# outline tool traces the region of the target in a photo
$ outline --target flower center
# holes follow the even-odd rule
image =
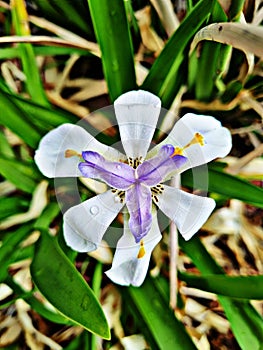
[[[125,203],[130,214],[129,225],[130,230],[134,237],[136,243],[140,243],[137,259],[143,258],[146,254],[143,239],[151,229],[152,223],[152,202],[157,204],[159,200],[158,198],[162,193],[164,189],[162,182],[165,182],[173,174],[184,165],[187,159],[183,154],[184,150],[193,145],[197,144],[204,146],[205,142],[204,137],[199,133],[195,133],[191,141],[187,143],[184,147],[175,147],[170,144],[163,145],[159,150],[157,155],[153,157],[143,161],[143,157],[134,158],[129,157],[126,163],[118,161],[109,161],[97,152],[93,151],[83,151],[81,155],[76,151],[71,149],[67,149],[64,154],[65,158],[79,157],[80,161],[78,167],[82,175],[86,177],[101,180],[110,186],[114,195],[114,201],[117,203]]]
[[[141,156],[139,157],[138,157],[134,159],[130,157],[128,159],[128,165],[135,169],[142,163],[142,156]]]

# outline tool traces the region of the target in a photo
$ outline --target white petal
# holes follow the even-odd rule
[[[106,230],[122,208],[124,204],[116,200],[116,195],[110,190],[102,194],[96,196],[84,202],[69,209],[64,216],[64,234],[65,240],[68,246],[77,251],[84,252],[95,250],[100,243]]]
[[[162,194],[158,195],[158,201],[157,206],[173,221],[174,221],[183,237],[185,240],[189,240],[202,226],[206,221],[212,212],[215,207],[215,203],[213,199],[190,194],[181,190],[164,185],[164,190]]]
[[[184,150],[182,154],[188,158],[188,160],[177,172],[181,173],[187,169],[203,164],[207,163],[216,158],[220,157],[224,157],[230,152],[232,145],[231,136],[229,130],[221,126],[220,122],[211,116],[197,115],[190,113],[188,113],[177,122],[166,139],[151,150],[147,156],[147,158],[154,156],[162,145],[167,144],[172,144],[173,146],[182,148],[188,144],[194,137],[195,133],[200,133],[204,138],[205,143],[204,147],[199,144],[194,144]]]
[[[116,150],[99,142],[83,128],[79,126],[71,124],[63,124],[45,135],[40,142],[39,147],[35,155],[35,161],[41,172],[46,176],[51,178],[54,177],[77,177],[81,176],[78,166],[80,161],[78,156],[73,156],[65,159],[65,150],[72,150],[80,154],[84,151],[89,150],[98,152],[103,155],[104,154],[108,160],[113,160],[126,159],[123,155]]]
[[[146,158],[145,157],[154,133],[161,107],[161,101],[157,96],[145,91],[140,90],[138,91],[131,91],[120,96],[114,103],[115,112],[119,127],[122,143],[127,156],[134,159],[138,157]]]
[[[124,222],[124,233],[118,242],[113,261],[111,269],[106,272],[106,274],[113,282],[118,284],[127,286],[131,285],[139,287],[143,282],[146,276],[152,251],[157,244],[161,238],[161,234],[158,225],[156,211],[153,215],[152,227],[147,236],[142,240],[144,241],[145,255],[138,259],[138,255],[140,247],[139,243],[136,244],[133,236],[128,227],[128,222],[126,219]]]

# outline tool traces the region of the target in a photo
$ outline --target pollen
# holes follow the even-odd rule
[[[137,257],[139,259],[143,258],[146,252],[144,246],[143,240],[141,240],[140,245],[140,247]]]
[[[204,137],[199,133],[195,133],[195,138],[197,142],[198,143],[202,146],[204,146],[205,142]]]
[[[69,149],[68,148],[65,152],[65,155],[64,153],[65,158],[70,158],[75,156],[80,157],[82,157],[82,155],[77,152],[77,151]]]

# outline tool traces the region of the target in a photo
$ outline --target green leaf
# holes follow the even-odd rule
[[[11,116],[11,113],[15,114],[17,110],[15,108],[19,109],[20,113],[18,112],[17,114],[31,125],[33,124],[42,130],[48,130],[52,126],[57,126],[63,123],[71,122],[75,123],[79,121],[77,117],[64,111],[59,110],[52,107],[46,107],[39,104],[28,99],[26,99],[18,95],[5,91],[1,91],[1,98],[0,102],[6,103],[10,102],[10,109],[9,113]]]
[[[13,261],[13,255],[15,255],[19,249],[19,245],[32,231],[32,224],[25,224],[17,230],[13,232],[9,232],[8,236],[7,237],[2,243],[0,250],[0,267],[1,265],[0,274],[0,282],[1,282],[7,277],[8,273],[8,267],[11,261]]]
[[[59,0],[61,1],[53,0],[46,1],[40,0],[34,0],[40,10],[45,18],[71,31],[79,33],[84,36],[93,39],[95,34],[92,32],[89,15],[88,7],[86,1],[66,0]]]
[[[200,0],[197,4],[191,11],[183,21],[167,43],[165,47],[154,63],[142,86],[143,89],[150,91],[162,98],[163,106],[167,108],[171,104],[177,93],[180,85],[177,86],[177,90],[175,90],[175,81],[182,79],[181,66],[183,60],[188,60],[188,50],[186,50],[196,32],[202,25],[208,17],[213,6],[214,1],[208,0]]]
[[[15,157],[14,151],[13,150],[6,137],[2,131],[0,131],[0,152],[1,156],[3,156],[7,158],[10,158]]]
[[[38,102],[41,104],[48,106],[49,104],[44,91],[40,77],[34,53],[33,46],[27,43],[28,44],[19,44],[18,47],[20,54],[21,59],[24,73],[26,77],[25,84],[30,95],[33,100]],[[12,0],[11,13],[12,15],[14,28],[16,33],[21,36],[26,35],[30,35],[30,32],[28,24],[28,16],[26,10],[26,3],[22,0]]]
[[[216,81],[222,73],[223,68],[224,69],[226,60],[230,53],[228,48],[224,47],[220,44],[216,43],[206,42],[202,47],[197,59],[196,63],[198,67],[195,78],[195,95],[197,100],[206,101],[210,101],[213,97],[215,90],[215,85]],[[221,6],[218,2],[215,2],[209,21],[210,23],[217,22],[222,22],[227,21],[227,17]],[[194,54],[197,56],[197,53]]]
[[[49,227],[52,222],[60,212],[60,209],[57,202],[51,202],[49,204],[38,218],[34,224],[34,228],[37,229],[45,229],[49,228]]]
[[[0,107],[5,105],[5,113],[0,114],[0,123],[6,126],[19,136],[30,146],[36,149],[42,135],[54,127],[56,127],[64,123],[78,123],[79,119],[70,113],[49,107],[42,106],[29,100],[3,90],[3,86],[1,86],[1,80],[0,82]],[[102,133],[98,134],[98,130],[91,126],[83,120],[80,125],[85,128],[91,135],[95,135],[98,140],[109,145],[117,141],[114,137],[111,137]]]
[[[263,321],[261,317],[247,300],[238,300],[219,295],[218,298],[222,306],[231,325],[234,334],[242,350],[258,349],[263,342]],[[179,236],[179,242],[182,249],[192,260],[201,272],[203,275],[212,274],[224,274],[224,272],[221,267],[220,268],[207,251],[197,236],[186,242],[184,239]]]
[[[36,311],[38,314],[50,321],[55,323],[68,325],[72,325],[72,323],[65,317],[59,313],[54,310],[55,311],[52,311],[44,306],[43,304],[32,295],[28,296],[27,296],[24,298],[26,302],[30,305],[32,309]]]
[[[0,221],[5,218],[9,216],[11,216],[20,212],[26,211],[27,210],[29,205],[29,201],[22,199],[18,197],[1,197],[0,216]]]
[[[196,348],[181,322],[177,320],[174,314],[159,292],[154,280],[148,277],[140,288],[131,287],[124,291],[127,293],[132,300],[139,312],[141,320],[142,318],[147,326],[159,349],[179,349],[196,350]]]
[[[31,266],[31,274],[36,285],[41,292],[46,298],[56,309],[73,322],[80,325],[86,329],[106,339],[110,339],[110,331],[104,314],[93,292],[79,273],[63,252],[59,246],[56,239],[50,236],[46,230],[41,230],[41,236],[36,245],[35,254]]]
[[[245,202],[258,207],[263,208],[263,189],[250,183],[242,178],[228,174],[218,169],[211,164],[209,167],[208,180],[208,184],[206,180],[207,179],[206,174],[207,168],[199,167],[194,168],[194,171],[190,170],[182,174],[182,184],[186,186],[198,188],[205,190],[208,188],[208,192],[214,192],[223,195],[227,198],[233,198],[238,199]]]
[[[107,82],[111,100],[113,101],[121,94],[130,90],[136,89],[136,81],[134,65],[133,52],[132,44],[123,0],[117,0],[113,1],[103,0],[99,1],[95,0],[88,0],[89,6],[97,40],[100,46],[102,54],[102,60],[105,77]]]
[[[179,273],[179,278],[187,283],[189,287],[197,288],[205,291],[227,296],[234,298],[255,299],[263,299],[263,276],[232,276],[216,275],[212,274],[210,275],[200,276],[189,274],[183,273]]]
[[[7,94],[1,88],[0,93],[0,107],[3,112],[0,113],[0,124],[4,125],[15,133],[31,147],[36,147],[41,136],[40,132],[36,130],[33,124],[29,122],[28,117],[24,112],[24,111],[19,109],[11,95]]]
[[[35,188],[37,184],[37,179],[34,172],[33,164],[28,164],[20,162],[16,160],[10,159],[5,159],[0,156],[0,174],[12,183],[18,188],[28,193],[32,193]]]

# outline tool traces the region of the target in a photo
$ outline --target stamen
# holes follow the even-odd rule
[[[131,165],[129,166],[133,167],[133,160],[130,156],[128,159],[128,165]]]
[[[135,169],[142,163],[142,157],[140,157],[142,156],[138,157],[134,159],[130,157],[128,159],[128,165]]]
[[[195,144],[199,144],[200,146],[204,146],[205,144],[205,140],[202,134],[197,132],[194,136],[192,140],[185,146],[181,148],[179,147],[175,147],[173,154],[170,156],[171,158],[175,156],[176,155],[183,155],[183,151],[189,147]]]
[[[114,187],[111,191],[114,195],[115,193],[115,200],[114,198],[115,202],[117,202],[124,203],[125,193],[125,191],[115,189]]]
[[[206,145],[205,144],[205,141],[203,136],[199,133],[197,133],[196,132],[195,137],[198,143],[202,146]]]
[[[151,197],[153,198],[153,199],[157,204],[159,200],[157,196],[155,195]]]
[[[192,145],[199,143],[202,146],[204,146],[205,143],[204,138],[200,133],[195,133],[195,134],[192,140],[184,147],[182,148],[185,149],[191,146]]]
[[[143,258],[146,253],[144,246],[143,240],[141,240],[140,243],[140,247],[137,257],[138,259]]]
[[[157,195],[160,195],[164,190],[164,188],[162,184],[159,184],[153,187],[151,187],[151,191],[152,199],[155,203],[158,203],[159,200]]]
[[[64,158],[70,158],[76,156],[81,158],[83,156],[77,152],[77,151],[69,149],[68,148],[65,152],[64,156],[66,157]]]

